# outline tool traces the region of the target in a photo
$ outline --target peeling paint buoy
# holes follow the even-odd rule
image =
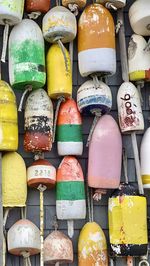
[[[26,12],[30,13],[35,12],[45,13],[48,12],[49,8],[50,10],[50,0],[26,0],[25,4]]]

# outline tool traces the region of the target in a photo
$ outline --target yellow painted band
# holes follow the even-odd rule
[[[142,180],[143,184],[150,184],[150,175],[142,175]]]
[[[131,81],[141,80],[142,79],[146,79],[145,71],[137,71],[129,73],[129,77]]]

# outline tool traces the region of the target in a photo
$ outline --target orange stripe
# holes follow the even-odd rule
[[[57,125],[71,124],[75,124],[78,125],[82,123],[81,116],[77,108],[77,106],[76,102],[72,99],[69,99],[67,100],[63,103],[61,105],[58,116]]]

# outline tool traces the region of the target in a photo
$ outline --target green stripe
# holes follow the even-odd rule
[[[56,189],[56,199],[59,200],[80,200],[85,199],[85,195],[84,182],[80,181],[67,181],[63,182],[57,182]]]
[[[82,126],[80,125],[74,125],[68,124],[70,125],[61,125],[57,126],[57,130],[56,134],[57,141],[68,142],[81,142],[83,141],[82,134]]]

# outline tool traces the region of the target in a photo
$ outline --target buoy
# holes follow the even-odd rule
[[[25,163],[22,157],[16,152],[7,152],[2,158],[2,193],[3,207],[23,207],[26,205],[27,191],[26,169]]]
[[[5,25],[5,27],[3,35],[3,47],[1,57],[1,61],[4,62],[5,62],[6,53],[7,49],[7,45],[9,30],[9,26],[12,26],[21,22],[23,14],[24,6],[24,0],[19,0],[21,1],[16,0],[12,0],[8,1],[4,0],[1,0],[0,3],[0,25]]]
[[[145,130],[144,129],[144,121],[142,113],[141,105],[139,95],[137,90],[135,86],[130,82],[124,82],[120,87],[118,91],[117,99],[118,109],[119,125],[120,123],[121,132],[126,133],[131,133],[132,131],[136,132]]]
[[[115,10],[121,8],[123,8],[126,4],[126,0],[96,0],[96,2],[101,4],[105,5],[106,8],[110,8]]]
[[[67,100],[61,104],[61,106],[59,110],[57,124],[57,145],[58,153],[60,156],[69,155],[82,155],[83,149],[82,127],[82,121],[81,116],[77,108],[77,106],[76,102],[72,99]]]
[[[59,166],[57,173],[56,194],[56,208],[57,218],[61,220],[68,220],[68,233],[71,238],[73,234],[73,228],[72,221],[78,219],[85,219],[86,213],[86,205],[85,196],[84,179],[82,169],[79,163],[75,157],[71,156],[65,156],[60,165]]]
[[[34,89],[36,89],[44,86],[46,81],[45,64],[44,41],[41,29],[40,28],[37,23],[32,20],[28,19],[23,19],[21,23],[17,25],[12,29],[9,39],[9,77],[11,85],[15,89],[24,89],[28,86]]]
[[[93,222],[87,222],[83,227],[80,233],[78,243],[78,266],[89,266],[93,265],[100,266],[108,266],[107,246],[106,239],[103,231],[99,225],[97,223]]]
[[[143,186],[145,189],[149,189],[150,187],[150,171],[149,158],[150,148],[149,150],[150,146],[150,126],[145,132],[143,137],[142,139],[140,151],[141,165],[141,174],[142,178]]]
[[[149,0],[135,0],[131,6],[130,5],[129,12],[129,20],[133,31],[137,34],[144,36],[150,36],[150,22],[149,24],[150,19],[150,15],[149,11],[150,7],[150,3]]]
[[[26,12],[30,13],[35,12],[45,13],[48,12],[49,8],[50,10],[50,0],[26,0],[25,4],[26,2],[25,8],[26,6]]]
[[[17,150],[18,146],[18,118],[16,101],[16,97],[13,91],[9,85],[9,84],[4,81],[0,80],[0,150],[3,151],[13,151]]]
[[[129,73],[129,77],[131,81],[148,80],[149,82],[150,78],[150,51],[145,49],[147,45],[147,43],[145,39],[142,36],[134,34],[131,37],[129,44],[128,51],[128,55]]]
[[[73,261],[73,247],[72,242],[65,234],[61,232],[56,230],[57,231],[54,231],[50,234],[48,235],[44,241],[44,261],[45,265],[54,264],[56,265],[60,263],[61,264],[72,263]]]
[[[147,252],[147,246],[148,242],[147,235],[147,210],[146,199],[143,195],[139,195],[132,185],[122,184],[112,195],[109,199],[109,203],[108,207],[109,211],[109,233],[111,253],[112,256],[144,256]]]
[[[121,170],[122,148],[122,140],[118,125],[115,121],[112,116],[106,114],[101,117],[95,127],[89,146],[88,169],[88,185],[93,188],[97,189],[94,197],[97,201],[101,196],[101,189],[111,189],[118,188],[120,183]],[[115,157],[114,154],[114,149],[115,151]]]
[[[44,89],[39,89],[30,93],[29,97],[27,99],[25,109],[25,126],[24,143],[24,147],[25,151],[29,152],[44,151],[50,151],[52,147],[52,142],[53,120],[53,106],[51,101]]]
[[[40,232],[37,226],[30,221],[26,219],[22,219],[18,221],[8,230],[7,241],[8,245],[8,249],[9,253],[10,253],[17,256],[23,256],[24,260],[28,263],[24,265],[31,265],[29,257],[36,254],[40,253]]]
[[[62,5],[66,7],[69,7],[71,11],[73,7],[74,9],[74,5],[75,6],[79,9],[85,8],[84,7],[86,4],[86,0],[62,0]],[[71,9],[70,7],[71,5]]]
[[[103,6],[99,4],[94,3],[86,7],[80,17],[78,27],[78,57],[79,71],[81,76],[85,77],[94,73],[97,73],[97,75],[113,75],[116,71],[116,62],[115,39],[115,35],[114,22],[112,16],[108,10]]]

